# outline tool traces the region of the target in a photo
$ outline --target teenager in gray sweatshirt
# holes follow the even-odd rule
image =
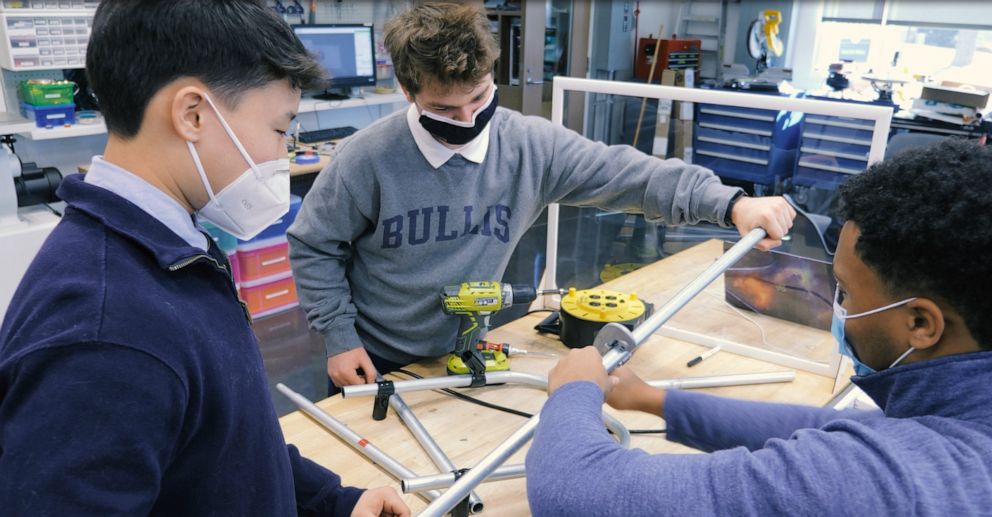
[[[738,189],[724,186],[711,171],[679,161],[655,159],[627,146],[604,146],[542,119],[497,107],[499,93],[490,74],[499,53],[483,10],[475,5],[431,4],[419,6],[389,22],[385,29],[385,42],[394,63],[397,78],[411,104],[409,109],[386,117],[340,144],[329,165],[317,178],[289,232],[290,253],[301,302],[312,327],[325,336],[329,375],[336,386],[373,382],[375,374],[424,358],[440,356],[453,350],[458,320],[442,313],[438,294],[441,286],[471,280],[499,280],[519,239],[550,203],[643,213],[648,221],[681,224],[709,221],[746,230],[763,226],[771,236],[764,246],[773,246],[791,227],[794,211],[780,198],[749,199]]]
[[[992,196],[973,186],[992,183],[992,149],[962,140],[905,153],[850,180],[841,190],[845,219],[833,265],[838,282],[833,332],[841,351],[853,359],[857,375],[851,380],[878,404],[880,411],[844,410],[733,400],[704,394],[651,389],[626,366],[616,371],[614,384],[604,371],[599,354],[591,348],[572,351],[549,375],[549,396],[526,461],[529,503],[534,515],[620,515],[777,516],[817,515],[992,516],[992,320],[988,316],[992,295]],[[640,410],[664,417],[669,439],[712,454],[653,454],[621,448],[602,427],[601,413],[604,396],[614,408]]]

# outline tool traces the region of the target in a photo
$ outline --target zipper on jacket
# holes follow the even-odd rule
[[[175,272],[188,266],[201,261],[206,260],[213,264],[216,268],[224,273],[229,281],[231,286],[235,293],[237,299],[242,308],[249,325],[253,327],[253,321],[247,306],[238,293],[234,285],[232,273],[226,266],[220,263],[214,258],[207,254],[197,254],[174,264],[169,266],[170,272]]]

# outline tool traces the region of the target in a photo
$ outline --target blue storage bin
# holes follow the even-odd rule
[[[808,167],[799,164],[793,176],[793,183],[800,186],[815,187],[831,190],[835,190],[852,175]]]
[[[778,114],[777,111],[763,109],[709,104],[699,104],[699,113],[712,112],[724,112],[739,117],[756,117],[755,120],[759,119],[763,121],[770,122],[774,121]]]
[[[812,138],[805,138],[802,143],[801,150],[804,152],[833,155],[845,158],[867,161],[869,153],[870,146],[866,145],[853,144]]]
[[[232,254],[236,251],[238,239],[233,235],[219,228],[208,221],[204,220],[197,220],[198,224],[206,231],[217,244],[220,249],[228,255]]]
[[[840,169],[857,173],[863,172],[867,165],[867,160],[853,160],[827,154],[814,154],[803,152],[800,155],[800,163],[811,164]]]
[[[763,149],[756,149],[742,146],[720,139],[713,139],[703,136],[698,136],[694,145],[694,152],[705,151],[710,151],[717,153],[731,155],[736,157],[758,159],[765,161],[767,163],[770,147],[769,145]]]
[[[832,141],[848,143],[859,143],[870,145],[872,137],[872,127],[845,119],[834,117],[822,117],[807,115],[804,122],[802,134],[804,138],[819,138]]]
[[[41,128],[54,127],[58,127],[75,123],[75,104],[70,104],[43,106],[35,106],[22,101],[21,106],[21,113],[24,117],[35,121],[37,127]]]
[[[745,133],[715,129],[697,125],[695,137],[702,138],[726,141],[733,141],[736,145],[753,146],[759,146],[770,149],[772,142],[772,138],[768,136],[762,136],[749,133]]]
[[[764,136],[771,137],[774,126],[774,119],[767,121],[761,121],[713,114],[700,111],[697,116],[699,125],[707,128],[742,132]]]
[[[252,243],[276,237],[283,237],[291,224],[293,223],[300,209],[302,201],[302,197],[295,195],[291,195],[290,208],[288,212],[281,218],[260,233],[252,239],[248,241],[239,240],[239,243]]]
[[[768,185],[775,183],[775,175],[769,168],[766,161],[762,163],[753,163],[758,159],[749,159],[753,161],[743,161],[728,155],[715,156],[709,151],[696,149],[693,155],[693,163],[713,170],[718,176]]]

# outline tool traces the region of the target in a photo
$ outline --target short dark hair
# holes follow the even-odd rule
[[[316,89],[324,84],[326,74],[308,53],[290,27],[260,0],[103,0],[96,11],[86,57],[86,73],[110,132],[125,138],[138,134],[149,100],[162,88],[180,77],[194,77],[204,82],[226,105],[234,107],[245,90],[264,86],[274,81],[287,80],[301,90]]]
[[[963,139],[950,139],[934,145],[905,152],[870,167],[867,171],[848,180],[840,189],[842,217],[856,224],[861,232],[855,247],[856,253],[878,276],[893,296],[930,296],[949,305],[961,314],[970,333],[983,348],[992,348],[992,242],[992,196],[988,189],[992,182],[992,149]]]
[[[491,31],[488,19],[480,5],[449,3],[427,3],[416,7],[389,20],[384,27],[384,44],[393,62],[396,78],[406,91],[412,95],[418,94],[426,82],[434,81],[443,86],[449,86],[462,84],[475,85],[487,74],[491,73],[500,54],[499,48]]]

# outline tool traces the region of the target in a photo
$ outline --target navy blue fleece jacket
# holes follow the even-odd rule
[[[572,382],[557,390],[542,409],[541,421],[526,461],[529,503],[534,515],[636,516],[640,515],[749,516],[851,515],[986,516],[992,512],[992,352],[979,352],[914,363],[853,379],[883,411],[836,410],[801,406],[743,401],[669,390],[664,407],[669,439],[706,451],[711,454],[648,454],[641,450],[624,450],[605,432],[600,415],[604,393],[592,382]]]
[[[212,243],[208,252],[192,247],[157,220],[120,196],[71,176],[60,186],[59,195],[69,204],[64,217],[39,252],[17,290],[0,331],[0,515],[348,515],[362,491],[342,486],[337,475],[301,457],[296,449],[285,444],[268,391],[260,352],[246,313],[235,292],[226,258]]]

